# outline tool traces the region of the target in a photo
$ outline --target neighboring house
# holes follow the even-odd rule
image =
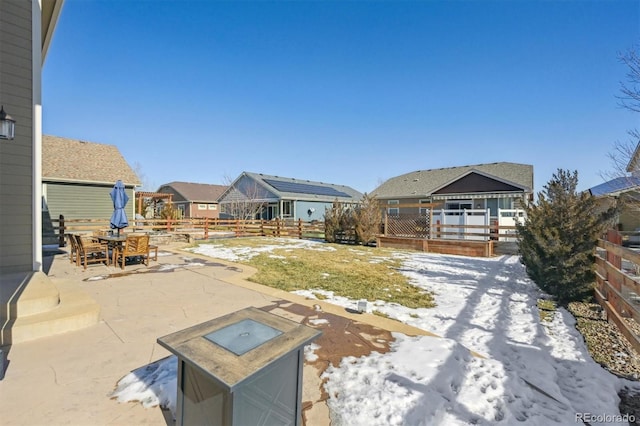
[[[387,208],[387,213],[391,215],[424,213],[424,209],[414,207],[401,209],[393,206],[399,204],[440,203],[445,210],[465,210],[475,209],[490,210],[491,218],[497,217],[498,209],[516,209],[533,199],[533,165],[504,162],[492,163],[415,171],[389,179],[371,193]]]
[[[228,187],[224,185],[204,184],[200,183],[178,182],[172,182],[160,186],[157,192],[162,193],[172,194],[172,204],[180,211],[181,217],[188,218],[219,218],[218,199]]]
[[[125,212],[131,220],[135,215],[135,187],[141,185],[140,179],[124,158],[116,146],[83,141],[53,136],[44,135],[42,141],[42,193],[44,218],[56,219],[62,214],[67,219],[98,219],[109,220],[113,212],[113,203],[109,194],[117,180],[123,180],[129,200]]]
[[[627,176],[620,176],[608,181],[588,189],[591,194],[597,198],[598,205],[603,211],[617,203],[620,208],[619,214],[617,218],[617,228],[621,231],[634,231],[640,228],[640,143],[638,143],[634,152],[631,157],[627,166],[626,171],[631,175]]]
[[[280,218],[287,219],[301,219],[306,221],[319,220],[324,220],[325,209],[331,207],[335,200],[346,203],[357,203],[362,199],[363,194],[347,186],[247,172],[243,172],[229,187],[218,200],[222,211],[235,217],[270,219]]]

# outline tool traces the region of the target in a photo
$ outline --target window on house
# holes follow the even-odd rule
[[[513,209],[512,199],[508,198],[499,198],[498,201],[498,208],[503,209]]]
[[[215,204],[211,204],[208,206],[209,210],[217,210],[217,205]]]
[[[207,208],[207,204],[198,204],[198,210],[206,210]]]
[[[177,208],[180,219],[181,218],[185,217],[185,206],[183,205],[178,205]]]
[[[448,202],[446,204],[446,209],[451,210],[459,210],[472,209],[473,205],[472,201],[468,200],[458,200],[454,201]]]
[[[292,202],[290,201],[283,201],[282,205],[283,211],[283,217],[291,217],[292,215]]]
[[[397,207],[389,207],[387,210],[387,214],[390,216],[399,216],[399,208]],[[388,200],[387,203],[389,205],[395,205],[399,204],[399,200]]]

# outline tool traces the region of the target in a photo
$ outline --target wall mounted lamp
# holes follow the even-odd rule
[[[15,135],[15,120],[9,115],[5,111],[2,105],[0,108],[0,139],[5,139],[10,140],[14,139]]]

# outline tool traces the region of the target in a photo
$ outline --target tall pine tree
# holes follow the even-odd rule
[[[578,173],[559,169],[539,194],[537,203],[525,207],[526,217],[523,223],[517,223],[520,260],[525,266],[529,276],[541,289],[555,297],[558,304],[565,305],[572,301],[588,300],[592,297],[595,279],[594,264],[595,259],[594,252],[599,237],[614,213],[614,208],[602,213],[597,207],[595,198],[587,192],[577,193]]]

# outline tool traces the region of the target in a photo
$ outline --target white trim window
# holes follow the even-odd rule
[[[207,204],[198,204],[198,210],[207,210]]]
[[[291,217],[292,215],[292,201],[282,201],[283,218],[284,217]]]
[[[215,204],[209,204],[208,209],[211,210],[217,210],[217,205]]]
[[[387,210],[387,214],[390,216],[399,216],[399,207],[388,207]],[[399,204],[399,200],[388,200],[387,203],[389,205],[397,205]]]
[[[450,200],[452,201],[447,201],[446,206],[446,210],[468,210],[473,209],[473,201],[471,200]]]

